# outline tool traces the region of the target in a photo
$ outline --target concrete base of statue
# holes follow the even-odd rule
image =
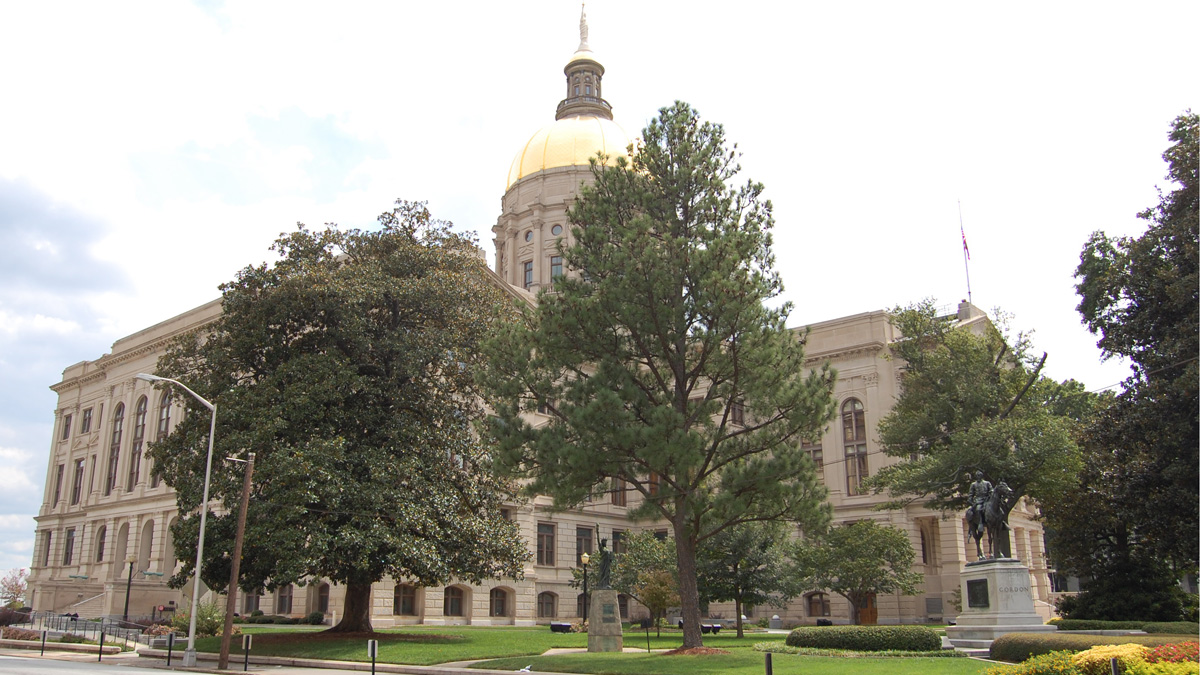
[[[1008,633],[1054,632],[1058,627],[1044,624],[1034,607],[1029,569],[1018,560],[1009,558],[980,560],[966,565],[961,576],[963,609],[957,618],[957,625],[947,627],[946,634],[952,646],[962,649],[988,649],[995,638]]]
[[[617,591],[612,589],[591,591],[590,596],[588,626],[588,652],[621,652],[623,648],[623,638]]]

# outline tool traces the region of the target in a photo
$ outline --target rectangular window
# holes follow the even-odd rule
[[[246,615],[250,615],[259,610],[260,602],[260,596],[256,593],[249,593],[244,596],[243,607],[243,613]]]
[[[65,533],[63,560],[63,565],[71,565],[73,558],[73,552],[76,528],[68,528]]]
[[[500,514],[501,518],[507,521],[513,521],[513,509],[509,507],[500,507]]]
[[[44,567],[49,566],[51,558],[52,536],[52,531],[45,531],[43,539],[42,564]]]
[[[744,426],[745,422],[745,416],[744,403],[740,401],[734,401],[730,407],[730,421],[734,424],[740,426]]]
[[[802,441],[801,446],[802,450],[806,452],[814,463],[818,480],[822,483],[825,481],[823,463],[823,449],[820,442],[813,443],[806,441]]]
[[[549,415],[554,408],[554,401],[547,399],[540,399],[537,406],[537,413],[545,415]]]
[[[523,269],[523,287],[527,289],[531,288],[533,284],[533,261],[526,261],[522,263]]]
[[[867,461],[867,449],[865,444],[847,445],[845,451],[845,463],[847,474],[847,494],[851,496],[862,494],[862,483],[869,475]]]
[[[403,584],[395,588],[394,595],[394,614],[405,616],[417,616],[416,591],[416,587],[407,584]]]
[[[612,536],[612,551],[614,555],[622,554],[626,552],[626,542],[627,532],[622,530],[614,530]]]
[[[665,529],[654,531],[654,538],[660,541],[665,541],[669,535],[669,531]]]
[[[658,474],[654,472],[651,472],[648,478],[648,493],[652,496],[659,494],[660,482],[660,478]]]
[[[576,551],[576,566],[582,565],[582,554],[585,553],[591,555],[593,551],[593,532],[592,528],[576,527],[576,538],[577,542]]]
[[[90,432],[91,428],[93,413],[93,408],[88,408],[83,411],[82,416],[80,432],[85,434]]]
[[[550,266],[551,278],[555,279],[563,275],[563,271],[562,256],[551,256],[550,261]]]
[[[619,506],[627,506],[627,487],[626,482],[622,479],[614,476],[612,479],[611,500],[611,504]]]
[[[84,458],[80,458],[75,461],[73,473],[73,481],[70,502],[71,505],[76,505],[80,502],[82,491],[85,461]]]
[[[539,523],[537,527],[537,552],[536,561],[538,565],[553,566],[555,563],[555,557],[554,553],[555,545],[555,524]]]
[[[52,504],[52,506],[57,504],[60,499],[62,486],[64,475],[64,465],[58,464],[56,470],[56,475],[54,493]]]
[[[71,413],[64,416],[61,431],[61,435],[60,440],[66,440],[69,438],[72,419]]]

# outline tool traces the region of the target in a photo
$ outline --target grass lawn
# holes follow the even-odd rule
[[[568,654],[549,656],[501,659],[479,663],[477,667],[511,671],[531,665],[532,670],[605,675],[760,675],[764,672],[765,654],[749,649],[737,649],[726,655],[693,656],[650,654]],[[992,664],[964,658],[839,658],[773,654],[773,672],[777,675],[841,675],[848,673],[859,675],[976,675]]]
[[[379,663],[429,665],[454,661],[516,657],[530,658],[552,648],[585,648],[587,643],[587,634],[552,633],[547,626],[525,628],[507,627],[409,627],[366,635],[325,634],[295,629],[281,630],[267,626],[242,626],[243,631],[254,635],[251,652],[256,655],[356,661],[369,661],[366,650],[366,639],[379,639]],[[704,637],[705,646],[748,651],[755,643],[771,640],[783,640],[784,635],[750,634],[740,640],[732,634]],[[650,634],[650,648],[656,650],[678,648],[682,642],[682,632],[664,630],[661,637]],[[646,647],[644,631],[626,631],[625,644],[631,647]],[[197,639],[197,650],[215,652],[219,650],[219,638]],[[241,654],[240,640],[235,638],[232,653]]]

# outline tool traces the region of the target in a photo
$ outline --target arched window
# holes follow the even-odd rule
[[[116,484],[120,447],[122,435],[125,405],[119,402],[114,411],[113,416],[108,469],[106,478],[105,491],[106,496],[110,495]]]
[[[160,400],[160,407],[158,419],[157,435],[155,440],[161,440],[167,436],[169,432],[170,422],[170,408],[171,404],[170,397],[168,392],[164,392]]]
[[[443,616],[464,616],[464,594],[462,589],[457,587],[447,587],[444,592]]]
[[[508,616],[508,594],[503,588],[494,588],[490,591],[489,598],[489,616],[496,617],[503,617]]]
[[[393,614],[405,616],[417,616],[416,588],[409,584],[398,584],[394,590],[394,601]]]
[[[276,594],[275,613],[285,615],[292,614],[293,586],[290,584],[277,588]]]
[[[537,598],[537,614],[539,618],[553,618],[557,616],[556,605],[556,598],[555,594],[548,592],[541,592]]]
[[[96,536],[96,551],[95,562],[103,562],[106,542],[107,526],[100,526]]]
[[[869,476],[867,457],[865,414],[862,403],[854,397],[845,401],[842,406],[842,420],[848,495],[857,495],[861,493],[862,481]]]
[[[577,594],[576,611],[576,616],[583,618],[587,618],[587,597],[584,593]]]
[[[317,593],[316,610],[324,614],[329,613],[329,603],[330,585],[327,583],[323,583],[318,586]]]
[[[830,616],[830,604],[829,597],[826,593],[820,592],[815,592],[806,596],[805,601],[808,616],[813,617],[823,617]]]
[[[148,409],[148,399],[144,396],[138,400],[135,409],[135,417],[127,484],[126,491],[132,491],[140,476],[141,454],[145,435],[146,421]]]

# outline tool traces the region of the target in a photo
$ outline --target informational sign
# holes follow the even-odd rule
[[[602,623],[613,623],[617,622],[616,611],[615,605],[612,603],[604,603],[602,606]]]
[[[242,647],[244,651],[250,651],[252,643],[252,634],[242,634]]]
[[[378,641],[373,639],[367,641],[367,647],[368,657],[373,659],[377,658],[378,654]]]
[[[988,583],[986,579],[979,579],[975,580],[968,580],[967,584],[968,606],[974,608],[986,608],[990,607],[988,589]]]

